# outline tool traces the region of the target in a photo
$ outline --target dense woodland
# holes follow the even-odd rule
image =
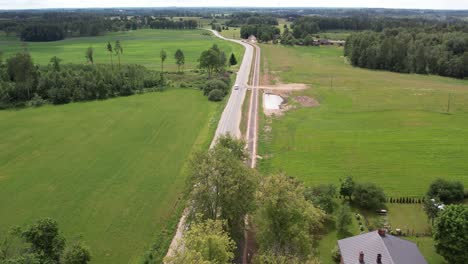
[[[454,32],[445,33],[437,32],[428,33],[422,30],[397,28],[377,32],[367,31],[351,35],[347,40],[345,48],[345,54],[353,65],[366,68],[408,73],[433,74],[458,78],[463,78],[468,77],[468,33]]]
[[[263,42],[275,41],[279,38],[280,34],[280,30],[277,26],[278,22],[276,17],[270,15],[255,13],[233,13],[232,18],[225,23],[228,26],[241,26],[240,32],[241,38],[247,39],[251,35],[257,36],[257,39]]]
[[[16,35],[24,41],[55,41],[70,37],[96,36],[101,35],[107,32],[117,31],[134,30],[143,28],[166,29],[196,29],[199,25],[198,21],[193,19],[181,20],[174,20],[163,17],[141,16],[127,16],[123,15],[115,16],[106,16],[94,14],[82,13],[57,12],[45,13],[38,15],[30,15],[23,18],[16,17],[14,18],[5,18],[0,21],[0,30],[6,32],[7,35]]]
[[[379,32],[389,28],[426,28],[429,30],[435,30],[443,32],[460,31],[468,33],[468,22],[457,18],[449,18],[441,20],[422,18],[409,18],[407,17],[397,18],[385,16],[375,16],[364,15],[360,16],[336,17],[309,16],[307,17],[301,17],[294,19],[292,26],[295,38],[303,38],[308,34],[315,34],[320,31],[333,30],[346,30],[355,31],[370,30]]]
[[[255,13],[245,12],[238,12],[240,13],[235,13],[231,15],[230,19],[226,22],[226,26],[238,27],[244,25],[253,25],[257,24],[274,25],[278,25],[278,21],[276,17],[274,17],[270,14]]]

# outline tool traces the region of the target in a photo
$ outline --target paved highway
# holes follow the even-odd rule
[[[235,137],[241,138],[240,125],[242,114],[242,106],[248,86],[249,77],[252,66],[252,62],[254,54],[254,47],[258,50],[260,48],[238,40],[229,39],[225,38],[215,31],[211,30],[215,36],[225,40],[238,43],[245,47],[244,55],[237,75],[235,85],[236,83],[239,87],[238,91],[233,88],[225,108],[220,119],[215,135],[211,144],[212,148],[220,135],[229,134]],[[253,158],[252,162],[253,166],[255,164],[256,128],[256,102],[254,110],[253,105],[253,101],[257,101],[256,89],[252,89],[255,93],[250,103],[249,124],[248,135],[248,146]],[[178,224],[176,233],[173,238],[167,253],[167,256],[172,256],[180,245],[180,242],[183,235],[188,209],[186,208]],[[255,75],[254,73],[253,86],[258,85],[258,77],[259,65],[254,68]],[[256,60],[256,64],[258,64],[258,60]],[[253,128],[253,132],[249,131]],[[259,52],[256,53],[259,57]]]
[[[241,138],[240,125],[242,114],[242,105],[244,101],[248,84],[249,76],[252,64],[252,61],[254,53],[254,47],[251,45],[241,41],[237,40],[228,39],[222,36],[216,31],[212,31],[214,35],[222,39],[238,43],[245,47],[245,51],[236,79],[235,83],[239,85],[239,90],[232,89],[229,99],[220,119],[214,138],[211,144],[212,147],[219,136],[230,133],[233,137]]]

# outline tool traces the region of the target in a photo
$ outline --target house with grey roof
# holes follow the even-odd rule
[[[416,244],[407,240],[402,239],[385,233],[385,229],[371,232],[343,239],[338,241],[338,244],[341,255],[341,263],[344,264],[412,264],[427,264],[427,262],[420,252]]]

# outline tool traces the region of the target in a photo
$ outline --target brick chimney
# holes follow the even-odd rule
[[[382,228],[378,229],[378,234],[383,237],[385,237],[386,233],[386,230]]]
[[[378,264],[382,264],[382,255],[381,254],[377,254],[377,258],[376,263]]]
[[[364,263],[364,255],[363,251],[360,251],[359,254],[359,263]]]

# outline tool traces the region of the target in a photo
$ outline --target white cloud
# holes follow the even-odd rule
[[[445,9],[468,9],[468,1],[452,0],[375,0],[329,0],[325,1],[303,0],[168,0],[164,1],[160,0],[134,0],[130,1],[126,0],[70,0],[72,1],[63,0],[0,0],[0,9],[22,9],[47,8],[96,7],[154,7],[177,6],[185,7],[200,6],[232,6],[273,7],[372,7],[400,8]]]

